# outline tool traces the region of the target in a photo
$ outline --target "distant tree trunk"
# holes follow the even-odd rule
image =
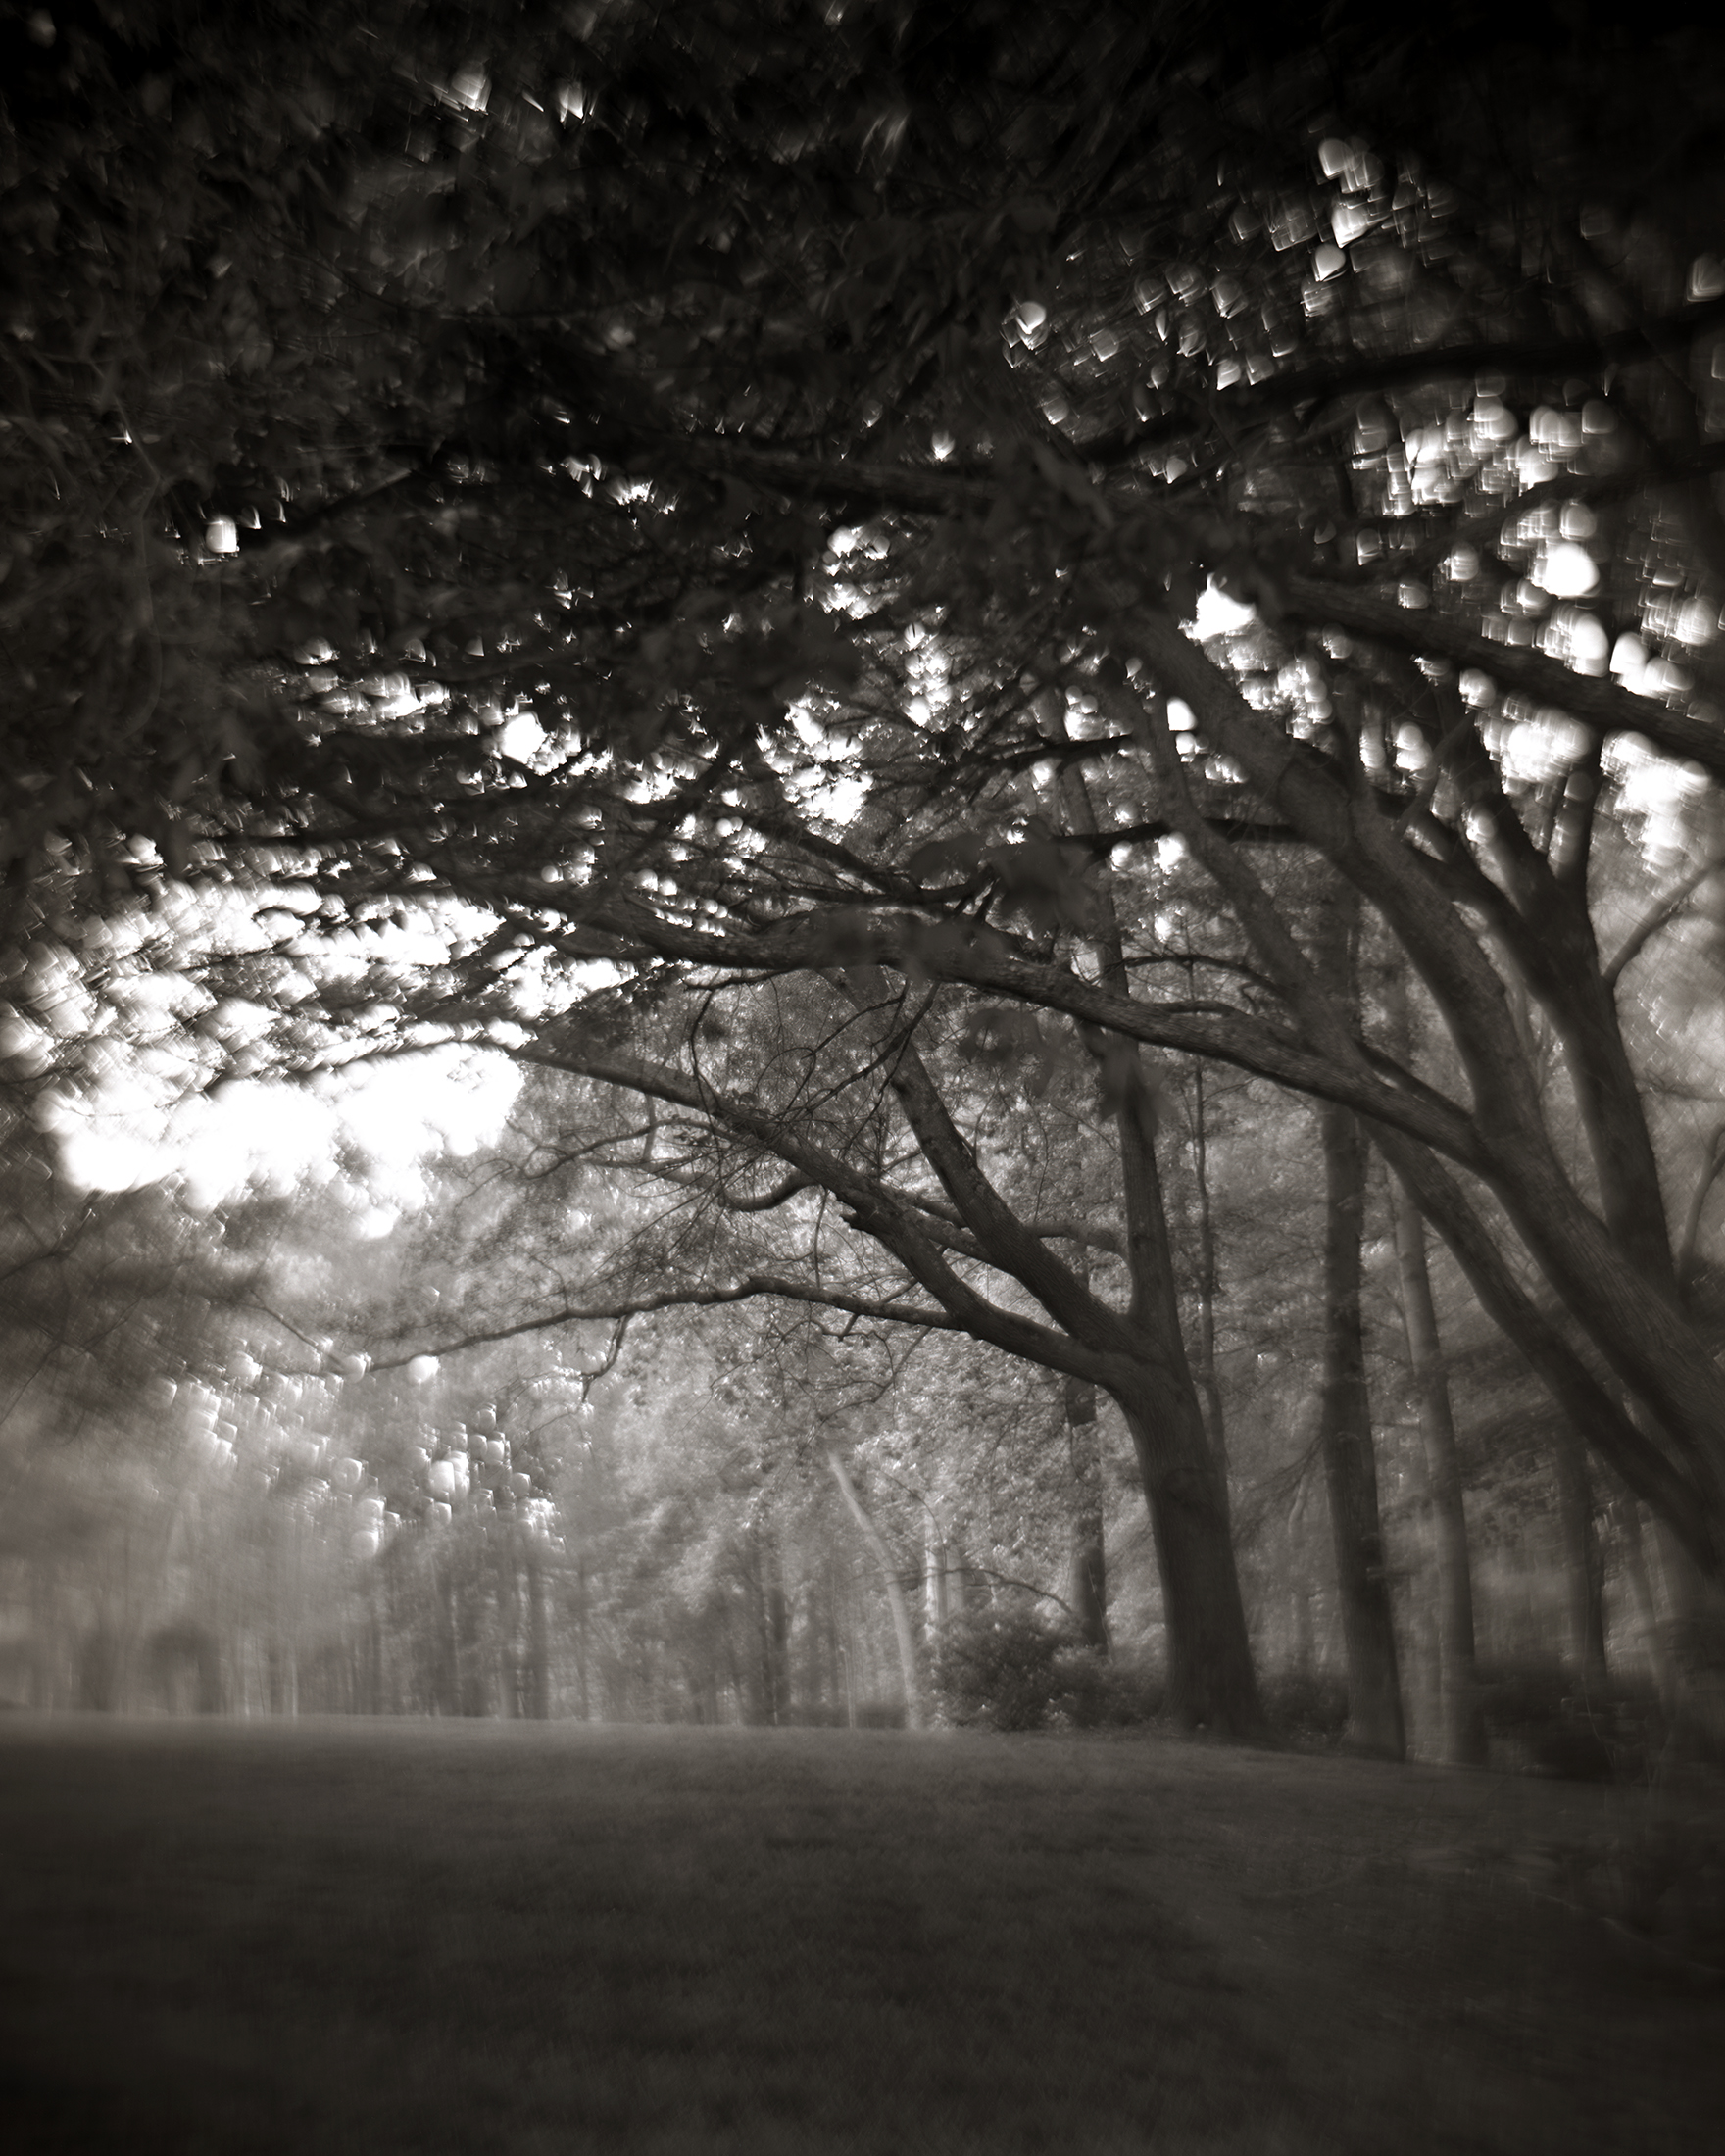
[[[1390,1178],[1401,1281],[1403,1318],[1428,1477],[1436,1553],[1439,1683],[1441,1703],[1441,1758],[1448,1764],[1474,1766],[1486,1763],[1487,1747],[1478,1682],[1468,1533],[1453,1413],[1427,1262],[1424,1219],[1410,1194],[1393,1173]]]
[[[500,1522],[495,1535],[495,1576],[497,1598],[495,1710],[502,1719],[518,1719],[523,1712],[522,1693],[524,1673],[523,1607],[521,1594],[519,1536],[514,1521]]]
[[[836,1450],[827,1450],[828,1465],[848,1508],[879,1569],[892,1618],[904,1695],[907,1727],[915,1731],[926,1724],[913,1636],[908,1602],[891,1554],[882,1534],[863,1504],[848,1467]]]
[[[1320,1111],[1326,1189],[1324,1282],[1325,1329],[1320,1401],[1320,1433],[1349,1676],[1348,1742],[1355,1748],[1397,1759],[1405,1757],[1405,1738],[1377,1487],[1360,1307],[1360,1241],[1365,1188],[1363,1140],[1352,1111],[1327,1103]]]
[[[791,1610],[784,1580],[783,1552],[777,1536],[769,1531],[764,1540],[763,1555],[764,1671],[766,1679],[765,1716],[772,1727],[783,1726],[790,1718],[790,1657]]]
[[[466,1718],[485,1718],[495,1697],[488,1667],[492,1659],[485,1651],[481,1578],[470,1549],[463,1551],[465,1577],[456,1588],[454,1608],[456,1617],[458,1712]]]
[[[542,1548],[530,1531],[523,1544],[523,1586],[527,1603],[526,1620],[527,1644],[523,1706],[528,1719],[547,1720],[551,1718],[551,1685],[549,1616],[547,1604],[547,1585]]]
[[[826,1659],[823,1674],[823,1689],[836,1713],[846,1703],[848,1652],[841,1613],[836,1553],[828,1540],[823,1575],[824,1642]]]
[[[590,1592],[584,1547],[577,1537],[575,1549],[574,1588],[575,1646],[577,1696],[580,1719],[584,1722],[592,1721],[590,1666]]]
[[[1095,1386],[1068,1374],[1062,1383],[1072,1484],[1070,1602],[1077,1618],[1082,1643],[1105,1655],[1110,1650],[1107,1615],[1107,1577],[1097,1392]]]
[[[1559,1422],[1552,1448],[1557,1497],[1570,1661],[1586,1687],[1602,1685],[1607,1675],[1603,1615],[1602,1569],[1594,1514],[1594,1494],[1584,1445],[1569,1423]]]
[[[1292,1670],[1303,1677],[1309,1677],[1316,1669],[1316,1651],[1312,1605],[1312,1591],[1308,1581],[1297,1580],[1291,1589],[1292,1620]]]
[[[1319,1428],[1348,1670],[1349,1705],[1347,1740],[1354,1748],[1400,1760],[1405,1758],[1405,1733],[1379,1503],[1361,1313],[1361,1252],[1366,1188],[1366,1150],[1360,1126],[1353,1112],[1330,1102],[1319,1105],[1320,1140],[1325,1171],[1324,1341],[1319,1404]],[[1314,928],[1313,958],[1334,996],[1351,1009],[1357,1004],[1358,894],[1331,878]]]
[[[1197,1335],[1194,1372],[1209,1440],[1222,1474],[1225,1493],[1228,1471],[1228,1454],[1224,1405],[1216,1364],[1216,1307],[1219,1291],[1219,1277],[1208,1177],[1207,1075],[1203,1059],[1193,1059],[1192,1160],[1197,1205]]]
[[[1609,1511],[1615,1529],[1623,1575],[1633,1608],[1639,1641],[1661,1699],[1670,1696],[1670,1675],[1648,1560],[1639,1500],[1620,1485]]]
[[[924,1528],[925,1575],[924,1635],[930,1664],[937,1666],[945,1650],[951,1614],[951,1593],[950,1549],[939,1515],[931,1504],[925,1511]]]

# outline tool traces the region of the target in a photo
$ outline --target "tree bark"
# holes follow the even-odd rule
[[[1666,1524],[1660,1523],[1656,1539],[1668,1611],[1665,1633],[1672,1738],[1681,1752],[1705,1758],[1725,1757],[1725,1590],[1703,1574]]]
[[[1441,1713],[1440,1756],[1447,1764],[1483,1766],[1487,1752],[1476,1661],[1473,1601],[1467,1525],[1453,1412],[1427,1261],[1424,1219],[1406,1187],[1392,1173],[1391,1184],[1402,1293],[1402,1311],[1427,1472],[1434,1533],[1437,1579],[1436,1604]]]
[[[1319,1428],[1348,1670],[1349,1711],[1346,1739],[1351,1747],[1399,1760],[1405,1757],[1405,1733],[1379,1504],[1361,1312],[1361,1251],[1366,1187],[1364,1135],[1353,1110],[1329,1102],[1318,1112],[1325,1179],[1325,1218],[1323,1258],[1324,1341],[1319,1404]],[[1330,876],[1321,887],[1310,963],[1338,1012],[1356,1025],[1359,896],[1339,877]]]
[[[525,1674],[525,1714],[531,1719],[544,1721],[551,1718],[550,1636],[544,1555],[531,1531],[524,1542],[524,1590],[527,1599],[527,1666]]]
[[[925,1590],[924,1612],[924,1637],[930,1661],[937,1664],[945,1648],[951,1610],[950,1582],[950,1550],[939,1516],[931,1505],[926,1508],[924,1520]]]
[[[1611,1504],[1611,1517],[1616,1529],[1623,1575],[1633,1606],[1641,1645],[1661,1700],[1669,1700],[1672,1688],[1666,1642],[1662,1635],[1647,1554],[1639,1501],[1631,1492],[1621,1489]]]
[[[791,1609],[784,1578],[783,1552],[776,1535],[768,1535],[764,1548],[764,1633],[768,1719],[773,1727],[783,1726],[789,1721],[792,1702],[790,1656]]]
[[[1348,1666],[1349,1705],[1347,1740],[1353,1748],[1400,1760],[1405,1756],[1405,1739],[1378,1496],[1360,1309],[1360,1244],[1364,1195],[1364,1144],[1352,1111],[1328,1104],[1319,1113],[1326,1183],[1324,1268],[1325,1327],[1320,1401],[1320,1435]]]
[[[1584,1446],[1571,1426],[1560,1423],[1552,1445],[1557,1499],[1570,1662],[1586,1688],[1602,1686],[1607,1677],[1603,1617],[1602,1569],[1594,1514],[1594,1495]]]
[[[1197,1279],[1198,1316],[1195,1372],[1211,1446],[1217,1459],[1226,1492],[1228,1469],[1227,1438],[1224,1405],[1216,1364],[1216,1307],[1219,1292],[1219,1278],[1208,1176],[1208,1088],[1205,1062],[1193,1060],[1192,1158],[1197,1206]]]
[[[1062,1382],[1072,1484],[1070,1534],[1070,1599],[1083,1644],[1104,1655],[1110,1651],[1107,1615],[1107,1576],[1097,1394],[1095,1386],[1069,1375]]]
[[[1184,1726],[1245,1740],[1262,1736],[1265,1727],[1239,1586],[1225,1498],[1190,1383],[1183,1388],[1169,1385],[1137,1402],[1121,1399],[1147,1494],[1163,1593],[1167,1641],[1167,1700],[1169,1712]]]
[[[892,1618],[904,1694],[907,1728],[916,1731],[924,1727],[926,1719],[914,1641],[908,1603],[896,1566],[881,1532],[863,1504],[848,1467],[836,1450],[827,1450],[827,1463],[848,1508],[879,1569]]]

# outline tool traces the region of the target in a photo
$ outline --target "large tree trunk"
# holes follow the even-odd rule
[[[1068,1375],[1063,1382],[1063,1399],[1071,1469],[1070,1599],[1083,1644],[1105,1655],[1109,1647],[1107,1614],[1107,1578],[1097,1393],[1095,1386]]]
[[[1232,1544],[1219,1417],[1213,1434],[1208,1429],[1182,1333],[1164,1200],[1157,1154],[1157,1110],[1138,1043],[1089,1032],[1084,1036],[1114,1107],[1131,1293],[1128,1317],[1145,1372],[1133,1387],[1114,1390],[1131,1431],[1152,1521],[1163,1592],[1169,1710],[1183,1723],[1236,1737],[1258,1737],[1265,1730]],[[1104,871],[1092,885],[1097,956],[1104,985],[1125,998],[1132,991],[1111,878]],[[1071,827],[1094,835],[1099,821],[1079,764],[1062,770],[1061,790]],[[1213,1247],[1206,1247],[1207,1277],[1213,1275]]]
[[[1171,1391],[1136,1406],[1121,1399],[1147,1493],[1162,1587],[1167,1642],[1167,1702],[1169,1712],[1184,1726],[1238,1738],[1259,1737],[1265,1729],[1232,1546],[1226,1499],[1192,1392],[1182,1397]]]
[[[1131,1430],[1149,1506],[1163,1590],[1170,1711],[1184,1724],[1237,1737],[1257,1737],[1264,1728],[1231,1536],[1226,1485],[1203,1418],[1181,1333],[1160,1182],[1156,1166],[1151,1102],[1138,1072],[1134,1049],[1131,1085],[1118,1115],[1133,1294],[1130,1315],[1147,1369],[1135,1388],[1115,1394]]]
[[[1354,1748],[1397,1759],[1405,1757],[1405,1728],[1379,1506],[1360,1311],[1360,1244],[1365,1183],[1365,1148],[1354,1113],[1330,1103],[1319,1112],[1327,1187],[1324,1266],[1325,1331],[1320,1402],[1320,1435],[1348,1665],[1349,1706],[1347,1740]]]
[[[1430,1491],[1437,1574],[1437,1616],[1441,1724],[1440,1756],[1446,1763],[1466,1766],[1484,1765],[1487,1749],[1476,1664],[1473,1602],[1467,1526],[1454,1419],[1427,1262],[1424,1220],[1410,1193],[1393,1173],[1391,1181],[1402,1293],[1402,1311]]]
[[[909,1607],[897,1568],[881,1532],[863,1504],[848,1467],[836,1450],[828,1449],[827,1463],[848,1508],[879,1569],[892,1618],[904,1695],[907,1727],[915,1731],[926,1725],[921,1685]]]

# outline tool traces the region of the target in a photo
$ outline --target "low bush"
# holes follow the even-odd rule
[[[1482,1707],[1488,1739],[1505,1755],[1505,1763],[1534,1773],[1573,1780],[1641,1780],[1651,1771],[1664,1743],[1664,1719],[1651,1689],[1614,1678],[1589,1689],[1554,1660],[1539,1659],[1488,1665],[1480,1669]]]
[[[1133,1663],[1118,1663],[1080,1642],[1069,1629],[1050,1624],[1028,1610],[982,1610],[952,1622],[936,1674],[936,1691],[947,1720],[959,1726],[981,1726],[1004,1731],[1033,1730],[1055,1724],[1087,1729],[1127,1726],[1152,1720],[1161,1711],[1162,1690],[1159,1676]]]
[[[1260,1678],[1259,1695],[1271,1733],[1290,1744],[1329,1748],[1339,1745],[1348,1719],[1348,1690],[1341,1676],[1319,1672],[1286,1670]]]
[[[936,1690],[948,1720],[960,1726],[979,1725],[1003,1731],[1021,1731],[1043,1727],[1055,1712],[1058,1657],[1072,1645],[1069,1637],[1041,1622],[1032,1612],[981,1610],[950,1622],[936,1672]]]
[[[1164,1684],[1159,1672],[1131,1661],[1107,1657],[1095,1649],[1069,1642],[1060,1647],[1054,1659],[1052,1704],[1057,1717],[1080,1729],[1138,1726],[1158,1719],[1164,1707]]]

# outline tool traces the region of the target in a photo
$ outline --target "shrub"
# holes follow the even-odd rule
[[[1587,1690],[1555,1661],[1540,1659],[1496,1664],[1481,1669],[1482,1708],[1488,1737],[1508,1755],[1506,1762],[1534,1773],[1565,1779],[1605,1781],[1639,1779],[1649,1771],[1664,1740],[1663,1718],[1651,1690],[1614,1679]]]
[[[1069,1630],[1046,1623],[1031,1610],[981,1611],[952,1622],[936,1675],[936,1690],[948,1719],[959,1726],[983,1726],[1004,1731],[1033,1730],[1058,1722],[1080,1728],[1117,1727],[1150,1721],[1161,1710],[1162,1687],[1155,1673],[1112,1661],[1077,1641]]]
[[[950,1622],[936,1674],[936,1689],[949,1719],[960,1726],[982,1725],[1006,1732],[1044,1727],[1054,1709],[1058,1686],[1057,1659],[1071,1641],[1027,1611],[981,1611]]]
[[[1163,1712],[1164,1687],[1159,1673],[1132,1662],[1107,1657],[1095,1649],[1069,1642],[1059,1647],[1053,1666],[1054,1689],[1051,1702],[1060,1717],[1079,1729],[1138,1726],[1157,1719]]]
[[[1270,1730],[1289,1743],[1332,1747],[1340,1743],[1348,1718],[1348,1694],[1346,1683],[1340,1676],[1311,1671],[1285,1671],[1260,1679],[1260,1698]]]

